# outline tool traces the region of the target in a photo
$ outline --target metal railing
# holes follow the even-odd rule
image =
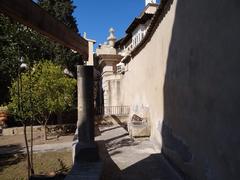
[[[99,115],[109,115],[124,116],[128,116],[130,112],[130,107],[128,106],[107,106],[105,107],[98,107],[96,110],[96,114]]]

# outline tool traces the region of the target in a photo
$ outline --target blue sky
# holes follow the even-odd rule
[[[74,4],[76,8],[73,15],[76,19],[78,26],[79,31],[83,36],[83,32],[87,32],[87,37],[91,39],[95,39],[97,41],[96,45],[103,43],[106,39],[108,35],[108,31],[111,26],[116,30],[115,34],[118,39],[124,36],[125,31],[129,24],[133,21],[135,17],[139,15],[144,8],[145,4],[145,0],[73,0]]]

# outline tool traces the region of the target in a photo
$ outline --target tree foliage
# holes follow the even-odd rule
[[[38,4],[49,13],[63,23],[69,28],[76,32],[78,32],[76,21],[74,17],[73,18],[73,14],[75,7],[73,4],[72,0],[38,0]]]
[[[70,29],[78,34],[78,30],[75,18],[74,19],[73,14],[75,7],[73,4],[72,0],[38,0],[38,2],[39,6],[46,10],[47,12],[64,24]],[[52,42],[48,41],[47,43],[46,41],[46,45],[53,53],[51,57],[51,58],[44,57],[46,58],[44,59],[50,59],[55,62],[65,66],[66,67],[73,73],[75,73],[76,69],[74,65],[78,62],[82,60],[79,54],[74,53],[69,49],[59,44]]]
[[[46,125],[48,121],[49,117],[52,113],[62,112],[65,111],[73,105],[74,99],[74,94],[76,87],[76,80],[65,76],[61,67],[49,61],[45,61],[34,65],[32,69],[26,72],[21,74],[21,79],[17,79],[13,82],[11,90],[11,101],[9,105],[9,108],[12,113],[23,121],[27,121],[29,119],[33,116],[41,125]],[[22,111],[19,110],[19,104],[21,104]],[[22,86],[19,87],[20,81]]]
[[[47,46],[45,46],[46,42],[43,37],[40,36],[35,32],[25,26],[15,22],[1,14],[0,15],[0,88],[1,86],[0,93],[2,96],[0,99],[0,103],[7,102],[9,97],[8,88],[11,84],[12,80],[17,77],[17,72],[20,64],[19,60],[21,56],[28,57],[29,62],[31,59],[31,64],[35,62],[32,61],[38,61],[47,57],[50,58],[51,56],[51,52]]]
[[[56,43],[51,41],[47,38],[21,24],[20,24],[1,14],[0,15],[0,88],[0,104],[5,103],[9,101],[9,88],[11,84],[11,81],[17,77],[17,71],[19,67],[19,58],[23,56],[30,61],[32,61],[28,63],[33,64],[38,62],[42,59],[47,59],[55,63],[67,68],[74,73],[76,71],[74,65],[81,59],[79,55],[74,53],[70,50]],[[76,32],[78,32],[76,22],[72,14],[74,10],[73,2],[70,0],[39,0],[38,4],[52,15],[71,29]]]

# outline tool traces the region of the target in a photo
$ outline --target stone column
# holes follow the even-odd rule
[[[78,110],[77,133],[77,143],[75,147],[74,159],[77,163],[80,162],[88,162],[97,161],[98,159],[98,152],[97,147],[94,141],[94,110],[93,87],[94,79],[93,72],[93,66],[88,66],[78,65],[77,68],[77,75],[78,97]]]

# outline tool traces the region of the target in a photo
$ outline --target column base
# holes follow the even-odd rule
[[[75,163],[88,162],[95,162],[99,161],[99,159],[98,146],[94,143],[89,143],[91,144],[85,143],[80,143],[78,142],[75,147],[75,151],[74,155],[75,153],[74,161]]]

